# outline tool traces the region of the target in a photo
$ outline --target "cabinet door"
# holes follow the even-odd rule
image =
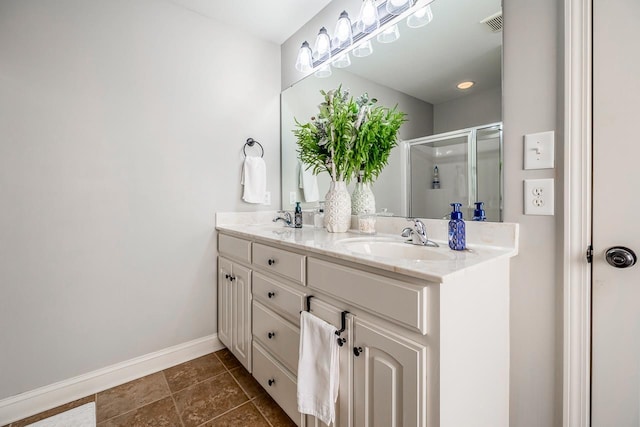
[[[218,257],[218,338],[227,348],[231,348],[232,342],[231,333],[232,323],[232,293],[231,291],[232,263],[226,259]]]
[[[401,337],[372,323],[356,318],[354,330],[355,341],[354,360],[354,386],[355,426],[378,427],[426,427],[426,380],[425,376],[426,362],[426,347],[422,345]]]
[[[232,343],[230,348],[232,352],[250,373],[251,371],[251,354],[252,342],[251,319],[251,270],[233,263],[233,274],[231,287],[232,295],[232,323],[231,327],[232,335]]]

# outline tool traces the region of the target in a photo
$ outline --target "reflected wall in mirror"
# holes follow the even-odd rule
[[[341,85],[355,97],[365,92],[379,100],[380,105],[389,106],[398,105],[398,109],[406,113],[408,121],[400,128],[399,138],[403,141],[494,123],[501,122],[501,60],[502,32],[493,30],[481,21],[501,11],[501,0],[436,0],[431,4],[434,16],[433,21],[423,28],[411,29],[402,22],[400,39],[391,44],[381,44],[374,41],[374,54],[364,58],[352,58],[352,65],[345,69],[334,69],[331,77],[323,79],[309,76],[284,91],[281,98],[282,114],[282,209],[292,209],[296,201],[301,201],[306,209],[317,206],[317,201],[306,202],[296,150],[296,142],[293,132],[296,118],[301,122],[307,122],[317,112],[317,108],[323,98],[319,91],[332,89]],[[394,215],[409,216],[410,192],[407,143],[401,142],[392,152],[388,164],[372,187],[375,194],[378,212],[385,209]],[[319,198],[323,200],[329,186],[329,176],[318,176]],[[456,84],[466,80],[475,81],[474,86],[464,91],[457,89]],[[499,213],[489,220],[499,220]],[[478,184],[484,179],[478,175]],[[479,195],[484,191],[478,186]]]

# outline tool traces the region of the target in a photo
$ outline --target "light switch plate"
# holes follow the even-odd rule
[[[524,170],[535,169],[545,169],[554,168],[554,131],[544,132],[524,135]]]
[[[532,179],[524,180],[524,215],[554,215],[554,181],[553,177],[548,179]]]
[[[271,192],[267,191],[265,194],[263,205],[270,206],[271,204]]]

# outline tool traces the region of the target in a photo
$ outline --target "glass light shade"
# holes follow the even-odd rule
[[[418,28],[426,25],[431,22],[433,18],[433,14],[431,8],[430,4],[418,10],[407,18],[407,26],[411,28]]]
[[[387,0],[386,4],[386,8],[387,12],[393,15],[398,15],[408,10],[413,4],[413,0]]]
[[[359,18],[357,24],[357,29],[361,32],[366,33],[370,33],[378,29],[380,24],[379,19],[378,11],[376,6],[374,0],[364,0],[360,12]]]
[[[317,61],[325,61],[331,58],[331,44],[329,36],[325,27],[322,27],[319,32],[315,42],[314,51],[314,56]]]
[[[321,78],[325,78],[331,76],[332,73],[330,65],[328,63],[322,65],[315,71],[314,75],[317,77]]]
[[[383,43],[390,43],[396,41],[400,36],[398,25],[394,23],[394,25],[386,29],[382,32],[377,35],[378,42]]]
[[[312,52],[307,41],[304,41],[301,46],[298,53],[295,66],[296,69],[301,72],[308,72],[312,70],[313,66]]]
[[[354,56],[359,57],[365,57],[370,55],[373,53],[373,49],[372,44],[370,40],[368,40],[356,46],[352,52]]]
[[[332,64],[334,68],[345,68],[351,65],[351,62],[349,53],[348,52],[340,55],[336,57]]]
[[[340,16],[336,25],[334,36],[334,42],[333,47],[341,49],[345,48],[351,45],[353,41],[352,29],[352,25],[347,12],[343,11]]]

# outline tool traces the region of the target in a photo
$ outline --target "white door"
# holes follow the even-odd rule
[[[594,250],[592,294],[593,299],[592,350],[592,427],[640,427],[640,265],[624,268],[611,267],[604,257],[609,248],[625,247],[640,254],[640,131],[640,0],[593,0],[593,40],[594,80],[593,95],[594,143],[593,244]],[[613,262],[624,263],[626,256],[633,257],[620,248],[613,256]]]

